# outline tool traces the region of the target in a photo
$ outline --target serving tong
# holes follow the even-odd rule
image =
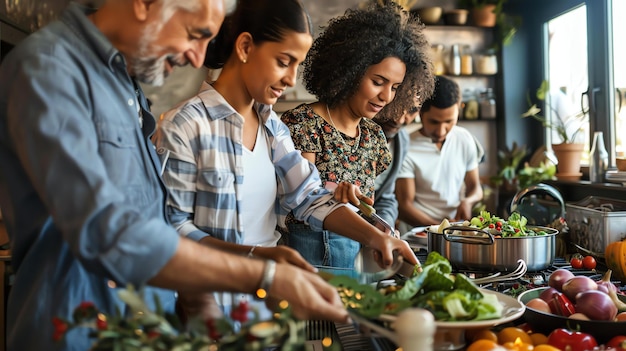
[[[502,272],[497,272],[488,276],[483,277],[479,278],[475,278],[471,279],[475,284],[483,284],[499,282],[515,280],[522,278],[527,272],[527,266],[525,261],[521,259],[517,260],[518,265],[515,270],[509,273],[503,275]]]

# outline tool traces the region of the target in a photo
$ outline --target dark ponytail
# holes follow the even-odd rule
[[[298,33],[308,33],[312,34],[313,30],[310,17],[303,4],[300,0],[239,0],[236,8],[233,14],[225,18],[224,22],[217,36],[209,43],[204,64],[207,68],[216,69],[221,68],[232,54],[235,40],[243,31],[252,34],[253,42],[257,45],[266,41],[277,42],[282,40],[286,31],[294,31]]]

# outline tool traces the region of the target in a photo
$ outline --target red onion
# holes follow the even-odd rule
[[[559,268],[552,273],[549,278],[548,285],[558,290],[558,291],[562,291],[562,287],[565,282],[574,277],[574,274],[570,271],[566,269],[560,268]]]
[[[585,292],[590,290],[594,290],[594,291],[598,289],[597,283],[592,279],[588,277],[584,276],[575,276],[564,283],[562,287],[563,292],[571,301],[576,302],[577,295],[582,292]]]
[[[559,291],[552,287],[548,287],[540,293],[539,298],[549,303],[552,300],[554,293],[560,292]]]
[[[601,291],[593,290],[589,290],[579,293],[576,297],[576,305],[575,303],[576,312],[583,314],[592,320],[614,320],[617,313],[617,308],[609,296]]]

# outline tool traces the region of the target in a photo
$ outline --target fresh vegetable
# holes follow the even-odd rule
[[[469,345],[466,351],[509,351],[494,341],[485,339],[481,339],[476,341]]]
[[[565,282],[574,277],[573,273],[567,269],[559,268],[552,273],[549,278],[548,283],[549,286],[559,291],[562,291],[562,287]]]
[[[588,290],[579,293],[576,298],[576,304],[575,306],[576,312],[582,313],[592,320],[606,320],[611,321],[615,319],[617,312],[617,308],[609,296],[601,291],[595,290]]]
[[[618,312],[615,319],[616,321],[621,322],[626,321],[626,312]]]
[[[548,302],[551,300],[554,294],[554,293],[561,292],[555,288],[549,287],[545,289],[540,293],[539,298],[540,298],[545,301]]]
[[[578,351],[584,351],[593,350],[594,347],[598,346],[594,337],[586,333],[571,331],[562,327],[551,332],[548,337],[548,344],[558,348],[561,350]]]
[[[597,290],[598,286],[596,282],[592,279],[586,276],[575,276],[564,283],[562,287],[562,291],[571,301],[576,302],[577,296],[579,293],[584,292],[591,290]]]
[[[399,288],[378,290],[368,284],[360,284],[352,278],[345,276],[336,276],[329,280],[332,285],[336,286],[345,305],[366,318],[375,318],[384,313],[396,314],[408,307],[424,308],[432,312],[437,321],[475,321],[501,318],[503,307],[495,294],[484,293],[468,278],[462,274],[451,275],[452,268],[449,261],[435,251],[429,253],[426,261],[423,265],[423,270],[405,281],[398,281],[403,285]]]
[[[626,336],[616,336],[612,338],[606,343],[607,348],[608,347],[612,347],[616,349],[618,351],[626,351]]]
[[[529,236],[546,235],[547,233],[541,230],[535,231],[526,227],[527,222],[527,218],[516,212],[512,213],[507,220],[501,218],[491,214],[487,211],[481,211],[479,216],[474,217],[464,223],[464,225],[475,227],[479,229],[487,229],[494,235],[498,235],[502,237],[514,237]]]
[[[526,303],[526,307],[529,308],[536,310],[540,312],[551,314],[552,312],[549,304],[544,300],[540,298],[533,298]]]
[[[583,261],[580,257],[574,256],[570,259],[570,265],[575,269],[582,269],[583,267]]]
[[[592,256],[585,256],[582,261],[583,267],[588,270],[592,270],[596,268],[597,263],[594,257]]]
[[[623,241],[619,241],[617,242],[613,242],[608,245],[605,250],[605,258],[607,267],[612,270],[615,277],[624,281],[626,277],[626,243]]]
[[[505,327],[497,333],[498,337],[498,343],[503,345],[508,342],[515,342],[519,339],[521,343],[528,344],[532,345],[532,340],[528,334],[523,329],[516,327]]]
[[[617,289],[615,285],[611,281],[612,270],[609,269],[603,276],[602,279],[596,282],[598,285],[598,290],[602,291],[608,294],[618,310],[618,312],[626,312],[626,303],[619,299],[617,295]]]
[[[553,298],[548,303],[552,312],[552,313],[563,316],[568,317],[576,312],[574,305],[563,293],[558,292],[553,294]]]
[[[589,317],[588,317],[582,313],[577,312],[569,316],[568,318],[572,319],[581,320],[590,320]]]
[[[484,328],[486,329],[467,329],[465,335],[467,340],[474,341],[480,340],[481,339],[485,339],[497,342],[498,338],[496,333],[490,329],[488,328]]]
[[[532,344],[535,346],[539,345],[546,344],[548,343],[548,339],[547,335],[540,333],[531,333],[529,335],[532,341]]]

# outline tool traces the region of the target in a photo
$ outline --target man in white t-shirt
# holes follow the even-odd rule
[[[410,146],[396,182],[396,196],[398,201],[400,222],[399,229],[402,234],[414,227],[440,223],[444,218],[462,220],[471,218],[471,210],[474,204],[481,200],[483,196],[478,169],[479,158],[477,145],[473,136],[464,128],[457,126],[461,96],[459,86],[453,81],[439,75],[436,79],[434,94],[420,106],[421,127],[410,135]]]

